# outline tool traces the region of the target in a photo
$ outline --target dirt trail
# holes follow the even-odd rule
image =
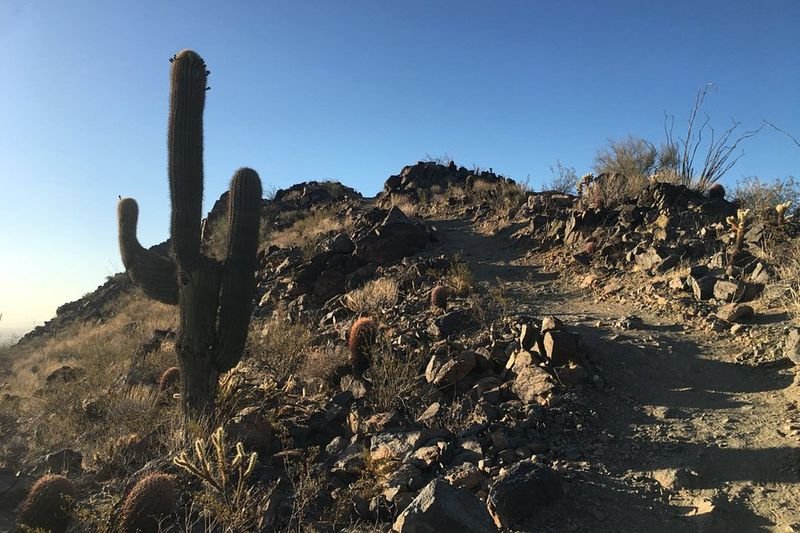
[[[800,386],[793,384],[794,370],[781,365],[759,366],[735,359],[746,347],[740,337],[697,330],[683,323],[680,316],[659,316],[658,309],[636,309],[633,302],[598,302],[594,295],[549,269],[540,256],[524,257],[525,250],[511,248],[509,240],[477,234],[467,220],[430,221],[439,232],[445,254],[461,253],[479,284],[502,284],[520,313],[534,315],[557,314],[580,335],[589,361],[590,373],[599,376],[579,393],[585,412],[575,414],[583,422],[565,434],[584,449],[577,457],[567,457],[566,499],[526,526],[529,531],[800,531],[800,441],[785,426],[799,421]],[[618,319],[635,314],[644,322],[637,328],[614,327]],[[656,482],[656,471],[677,476]]]

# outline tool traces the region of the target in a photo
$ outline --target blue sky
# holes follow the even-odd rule
[[[3,327],[27,328],[53,315],[57,306],[90,291],[121,266],[116,245],[115,205],[118,195],[137,197],[141,206],[141,242],[154,245],[168,234],[169,199],[165,168],[169,56],[183,48],[193,48],[205,58],[211,72],[205,119],[206,208],[221,194],[234,170],[246,164],[258,170],[265,184],[283,187],[307,179],[336,178],[370,196],[379,191],[385,178],[425,156],[450,154],[460,165],[488,167],[541,188],[557,159],[581,173],[589,170],[596,151],[610,139],[633,134],[660,142],[665,112],[676,115],[676,133],[680,132],[698,88],[715,83],[705,109],[719,130],[734,118],[753,128],[765,117],[800,137],[799,1],[594,1],[267,1],[195,2],[142,0],[134,2],[0,0],[0,228],[0,310]],[[745,145],[746,155],[724,181],[732,184],[742,176],[782,177],[799,174],[800,149],[782,135],[766,130]]]

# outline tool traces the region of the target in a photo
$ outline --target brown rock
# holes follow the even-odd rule
[[[554,385],[551,376],[544,370],[536,366],[530,366],[522,369],[517,375],[512,384],[512,392],[521,400],[527,403],[534,402],[540,403],[552,392]]]
[[[559,330],[550,330],[545,333],[543,342],[546,356],[553,366],[561,366],[571,362],[580,362],[581,358],[578,349],[577,339],[574,335],[568,332]]]
[[[441,479],[435,479],[429,483],[400,515],[393,525],[393,531],[400,533],[496,533],[496,529],[489,515],[479,499],[468,491],[456,488]]]
[[[487,504],[489,512],[498,527],[509,528],[515,523],[531,516],[537,512],[542,506],[551,504],[561,498],[563,494],[559,477],[553,470],[541,464],[527,460],[516,463],[507,470],[505,474],[493,482],[490,488]]]
[[[722,306],[716,313],[717,317],[724,321],[733,323],[746,322],[754,316],[754,310],[750,305],[744,304],[736,304],[732,303]]]

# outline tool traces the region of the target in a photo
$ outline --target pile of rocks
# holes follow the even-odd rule
[[[503,183],[511,185],[515,183],[513,179],[503,177],[495,173],[491,169],[487,171],[478,169],[472,170],[457,166],[452,160],[447,166],[434,162],[425,162],[421,161],[413,165],[405,166],[399,174],[390,176],[385,182],[383,190],[379,198],[382,205],[389,205],[393,195],[402,195],[410,198],[415,201],[419,201],[421,191],[437,190],[443,191],[452,186],[459,186],[470,190],[477,180],[492,185]]]

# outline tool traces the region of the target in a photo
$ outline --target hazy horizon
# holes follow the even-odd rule
[[[211,72],[205,117],[205,210],[219,197],[236,167],[255,167],[266,185],[281,188],[310,179],[336,179],[370,197],[380,190],[386,177],[429,155],[452,157],[459,165],[487,167],[540,189],[553,177],[549,169],[558,161],[582,174],[590,170],[595,154],[609,139],[637,135],[658,143],[663,139],[664,113],[675,115],[675,134],[681,134],[698,89],[714,83],[704,109],[719,132],[735,117],[747,131],[769,120],[800,137],[800,106],[798,102],[800,2],[783,0],[756,5],[745,0],[696,3],[685,0],[648,4],[632,0],[605,2],[406,2],[387,4],[363,0],[348,3],[308,2],[166,3],[147,0],[131,5],[84,0],[72,2],[6,0],[0,4],[0,58],[6,82],[0,86],[0,185],[5,193],[0,208],[0,247],[7,255],[0,265],[0,330],[26,331],[52,317],[59,305],[79,298],[122,269],[117,248],[115,210],[118,195],[135,197],[141,206],[140,239],[146,247],[164,241],[169,233],[169,203],[166,170],[166,128],[169,58],[180,49],[193,48],[204,57]],[[800,150],[791,140],[771,129],[744,143],[745,155],[723,182],[731,190],[742,177],[758,175],[767,180],[795,175],[800,163]]]

